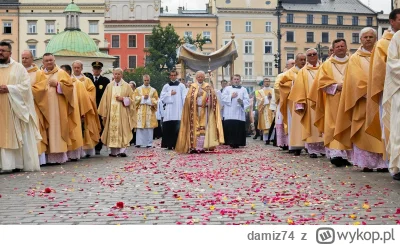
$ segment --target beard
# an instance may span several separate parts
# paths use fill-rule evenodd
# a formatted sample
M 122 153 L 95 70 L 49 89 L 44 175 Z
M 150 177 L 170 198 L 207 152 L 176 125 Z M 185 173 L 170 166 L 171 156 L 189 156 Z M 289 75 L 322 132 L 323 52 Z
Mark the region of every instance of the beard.
M 0 64 L 7 64 L 9 62 L 9 58 L 1 57 L 0 58 Z

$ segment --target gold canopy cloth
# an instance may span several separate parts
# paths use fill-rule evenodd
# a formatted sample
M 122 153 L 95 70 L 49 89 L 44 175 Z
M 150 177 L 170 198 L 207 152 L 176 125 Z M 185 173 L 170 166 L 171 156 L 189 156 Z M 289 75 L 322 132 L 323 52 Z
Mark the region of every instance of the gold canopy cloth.
M 365 133 L 366 100 L 368 76 L 369 74 L 371 53 L 364 52 L 361 47 L 350 57 L 348 65 L 346 69 L 341 98 L 340 100 L 336 123 L 334 138 L 347 147 L 351 148 L 353 143 L 362 150 L 377 153 L 383 153 L 383 146 L 381 141 Z
M 236 46 L 234 40 L 232 40 L 229 42 L 220 49 L 208 55 L 203 54 L 192 50 L 187 47 L 182 45 L 178 50 L 178 62 L 184 62 L 186 67 L 190 68 L 191 70 L 196 71 L 203 70 L 201 71 L 215 70 L 222 66 L 222 67 L 226 67 L 227 65 L 232 63 L 234 59 L 238 57 Z
M 190 148 L 196 148 L 197 143 L 198 129 L 200 128 L 202 119 L 208 119 L 207 123 L 205 123 L 205 140 L 203 148 L 211 148 L 224 143 L 224 137 L 221 117 L 220 112 L 220 106 L 214 90 L 211 90 L 210 101 L 207 101 L 212 104 L 207 108 L 206 93 L 203 93 L 203 100 L 200 121 L 198 117 L 198 109 L 197 100 L 200 87 L 198 83 L 192 83 L 188 91 L 184 104 L 181 120 L 181 125 L 175 150 L 180 153 L 188 153 Z M 209 83 L 203 83 L 201 88 L 205 91 L 206 87 L 210 87 Z M 207 116 L 205 112 L 208 112 Z

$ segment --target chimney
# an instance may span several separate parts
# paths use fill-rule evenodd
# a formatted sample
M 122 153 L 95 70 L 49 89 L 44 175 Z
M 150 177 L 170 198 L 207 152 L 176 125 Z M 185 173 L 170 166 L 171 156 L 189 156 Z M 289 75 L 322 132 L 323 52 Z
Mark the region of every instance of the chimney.
M 179 7 L 178 10 L 178 14 L 182 14 L 182 7 Z
M 160 9 L 160 14 L 163 14 L 164 8 L 162 6 Z

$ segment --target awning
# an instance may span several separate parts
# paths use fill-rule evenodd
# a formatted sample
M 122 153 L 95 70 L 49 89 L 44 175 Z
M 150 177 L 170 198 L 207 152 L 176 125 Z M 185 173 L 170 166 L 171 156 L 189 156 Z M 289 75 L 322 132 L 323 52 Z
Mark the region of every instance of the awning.
M 206 72 L 210 69 L 212 71 L 217 69 L 220 67 L 225 67 L 233 62 L 232 61 L 238 57 L 236 46 L 234 40 L 232 40 L 229 42 L 220 49 L 208 55 L 207 55 L 194 51 L 187 47 L 183 45 L 178 49 L 178 61 L 180 64 L 183 60 L 185 67 L 190 69 L 193 71 L 197 71 L 201 70 Z

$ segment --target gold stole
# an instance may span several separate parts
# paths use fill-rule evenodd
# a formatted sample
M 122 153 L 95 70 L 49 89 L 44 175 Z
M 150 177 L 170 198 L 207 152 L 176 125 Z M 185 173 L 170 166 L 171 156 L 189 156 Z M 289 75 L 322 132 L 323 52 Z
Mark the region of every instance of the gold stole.
M 116 96 L 120 96 L 121 92 L 121 87 L 123 86 L 113 86 L 112 91 L 111 103 L 110 120 L 110 129 L 109 133 L 110 137 L 110 142 L 108 146 L 109 147 L 113 147 L 118 148 L 120 140 L 119 138 L 120 136 L 120 112 L 121 102 L 120 102 L 116 100 Z

